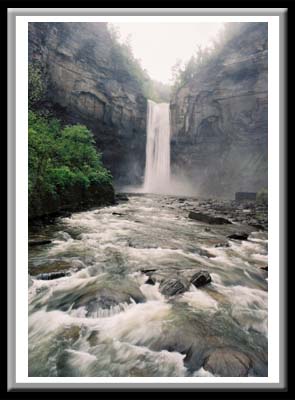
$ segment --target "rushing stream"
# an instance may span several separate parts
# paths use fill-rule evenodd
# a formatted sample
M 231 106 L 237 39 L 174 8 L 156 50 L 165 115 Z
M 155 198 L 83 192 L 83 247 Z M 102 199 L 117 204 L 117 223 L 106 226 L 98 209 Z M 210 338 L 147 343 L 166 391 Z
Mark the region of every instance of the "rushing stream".
M 226 240 L 226 236 L 237 229 L 239 225 L 208 225 L 187 218 L 188 212 L 178 198 L 158 195 L 133 195 L 116 205 L 73 214 L 68 218 L 60 218 L 54 225 L 49 225 L 30 234 L 31 239 L 39 238 L 53 240 L 50 244 L 29 248 L 29 272 L 33 280 L 29 279 L 29 376 L 115 376 L 119 377 L 138 376 L 210 376 L 214 375 L 243 376 L 267 376 L 267 272 L 259 268 L 267 265 L 267 233 L 243 226 L 243 230 L 251 233 L 247 241 Z M 198 289 L 193 285 L 184 293 L 169 298 L 160 293 L 158 280 L 155 285 L 147 283 L 151 272 L 157 277 L 185 276 L 201 268 L 208 271 L 213 279 L 211 283 Z M 67 276 L 50 280 L 35 279 L 37 274 L 63 270 Z

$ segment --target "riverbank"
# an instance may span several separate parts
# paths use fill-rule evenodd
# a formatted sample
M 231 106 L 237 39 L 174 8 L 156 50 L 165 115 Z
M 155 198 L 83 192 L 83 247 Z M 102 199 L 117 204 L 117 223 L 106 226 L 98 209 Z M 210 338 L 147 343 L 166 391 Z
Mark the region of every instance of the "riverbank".
M 45 225 L 50 223 L 54 223 L 57 218 L 62 217 L 69 217 L 74 212 L 84 211 L 96 207 L 115 205 L 115 192 L 112 184 L 93 184 L 86 189 L 80 185 L 76 185 L 70 188 L 61 196 L 55 196 L 52 194 L 47 194 L 37 200 L 35 200 L 34 207 L 29 209 L 29 228 L 33 229 L 36 227 Z

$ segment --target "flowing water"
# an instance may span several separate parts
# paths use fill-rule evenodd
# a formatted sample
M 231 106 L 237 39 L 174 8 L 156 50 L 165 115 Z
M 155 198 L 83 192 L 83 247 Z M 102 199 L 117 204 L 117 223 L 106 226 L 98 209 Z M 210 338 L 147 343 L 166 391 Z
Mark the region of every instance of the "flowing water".
M 230 247 L 214 247 L 225 240 L 227 235 L 240 227 L 236 225 L 211 226 L 187 219 L 187 212 L 180 207 L 179 199 L 169 196 L 132 194 L 127 201 L 117 205 L 74 214 L 69 218 L 61 218 L 54 224 L 30 234 L 31 239 L 39 237 L 52 239 L 52 244 L 29 248 L 29 270 L 33 279 L 29 284 L 29 376 L 115 376 L 119 377 L 142 376 L 184 376 L 243 375 L 246 367 L 248 376 L 267 376 L 267 273 L 258 267 L 267 265 L 267 232 L 252 232 L 248 241 L 229 241 Z M 201 288 L 191 286 L 185 293 L 168 298 L 161 294 L 158 281 L 155 285 L 147 284 L 150 269 L 158 277 L 185 276 L 201 268 L 211 273 L 212 282 Z M 55 270 L 62 267 L 67 269 L 68 276 L 52 280 L 41 280 L 34 278 L 35 272 Z
M 145 181 L 144 179 L 144 191 L 150 193 L 165 193 L 169 190 L 170 178 L 170 109 L 169 103 L 156 103 L 151 100 L 148 100 L 147 121 L 147 131 L 146 154 Z

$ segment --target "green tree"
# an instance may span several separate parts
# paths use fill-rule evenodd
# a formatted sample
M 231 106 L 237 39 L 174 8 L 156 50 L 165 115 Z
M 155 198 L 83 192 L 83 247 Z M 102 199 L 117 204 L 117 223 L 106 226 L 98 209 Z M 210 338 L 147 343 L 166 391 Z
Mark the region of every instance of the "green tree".
M 91 132 L 88 128 L 82 125 L 73 125 L 62 128 L 60 122 L 55 119 L 48 119 L 38 116 L 35 112 L 29 111 L 29 127 L 28 131 L 29 151 L 29 204 L 32 208 L 35 202 L 46 195 L 57 196 L 63 196 L 63 191 L 74 185 L 86 189 L 92 184 L 110 184 L 112 181 L 112 177 L 109 171 L 104 168 L 101 159 L 101 154 L 97 152 L 93 136 Z

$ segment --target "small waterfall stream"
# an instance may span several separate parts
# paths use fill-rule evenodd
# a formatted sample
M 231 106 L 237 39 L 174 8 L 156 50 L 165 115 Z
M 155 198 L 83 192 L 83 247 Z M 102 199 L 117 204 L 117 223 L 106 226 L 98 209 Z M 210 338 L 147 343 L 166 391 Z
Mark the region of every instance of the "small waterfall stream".
M 147 121 L 147 131 L 146 154 L 145 181 L 144 179 L 144 191 L 150 193 L 164 193 L 169 190 L 170 180 L 170 114 L 169 103 L 156 103 L 152 100 L 148 100 Z

